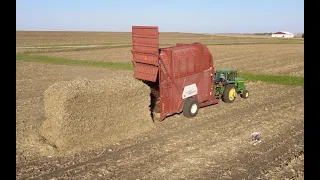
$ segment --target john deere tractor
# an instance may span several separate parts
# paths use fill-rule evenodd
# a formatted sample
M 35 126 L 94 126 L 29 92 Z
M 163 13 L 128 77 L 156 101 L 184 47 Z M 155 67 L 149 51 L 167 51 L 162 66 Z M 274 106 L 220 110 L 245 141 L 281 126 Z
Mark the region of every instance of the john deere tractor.
M 243 98 L 248 98 L 249 96 L 249 92 L 246 88 L 244 84 L 244 79 L 242 78 L 237 77 L 237 71 L 233 69 L 220 69 L 215 72 L 214 86 L 215 90 L 215 95 L 217 99 L 223 99 L 221 100 L 227 103 L 233 103 L 238 94 L 239 96 Z

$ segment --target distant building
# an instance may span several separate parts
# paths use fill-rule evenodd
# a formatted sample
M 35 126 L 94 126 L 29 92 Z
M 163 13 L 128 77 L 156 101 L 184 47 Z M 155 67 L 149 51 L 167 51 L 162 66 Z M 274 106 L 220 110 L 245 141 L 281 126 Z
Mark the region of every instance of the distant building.
M 280 32 L 272 33 L 272 37 L 281 38 L 294 38 L 295 35 L 292 33 L 284 31 L 278 31 Z

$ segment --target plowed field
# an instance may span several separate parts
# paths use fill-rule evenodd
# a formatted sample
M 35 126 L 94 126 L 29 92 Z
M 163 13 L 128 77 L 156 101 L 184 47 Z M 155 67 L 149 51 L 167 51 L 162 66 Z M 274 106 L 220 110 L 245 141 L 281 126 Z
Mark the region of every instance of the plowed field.
M 99 147 L 88 150 L 78 151 L 73 154 L 64 154 L 45 142 L 38 132 L 45 119 L 44 94 L 48 87 L 59 81 L 69 81 L 79 78 L 85 78 L 91 80 L 107 79 L 116 76 L 121 79 L 132 78 L 132 72 L 128 71 L 83 67 L 77 67 L 17 61 L 16 92 L 16 121 L 17 145 L 16 179 L 149 179 L 283 179 L 288 178 L 303 179 L 304 175 L 303 161 L 304 155 L 304 91 L 303 87 L 268 84 L 261 82 L 246 82 L 250 95 L 248 99 L 237 98 L 234 103 L 228 104 L 221 102 L 216 105 L 201 108 L 198 115 L 194 118 L 188 119 L 178 114 L 167 118 L 162 122 L 156 123 L 152 130 L 124 138 L 110 144 L 103 144 Z M 254 146 L 250 143 L 250 134 L 256 131 L 260 132 L 262 136 L 262 142 Z M 116 101 L 125 101 L 120 97 Z M 130 92 L 130 85 L 126 88 Z M 137 108 L 134 104 L 131 108 Z M 89 112 L 96 109 L 88 109 Z M 130 104 L 134 102 L 126 101 Z M 112 119 L 117 122 L 116 118 Z

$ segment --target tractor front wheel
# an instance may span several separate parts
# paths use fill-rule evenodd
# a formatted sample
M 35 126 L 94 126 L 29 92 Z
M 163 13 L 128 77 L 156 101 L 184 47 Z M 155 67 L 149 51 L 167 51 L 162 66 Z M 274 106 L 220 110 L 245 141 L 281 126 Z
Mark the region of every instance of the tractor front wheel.
M 245 90 L 241 93 L 240 97 L 241 96 L 243 98 L 248 98 L 249 96 L 249 91 Z
M 184 101 L 183 108 L 183 115 L 186 117 L 191 118 L 189 117 L 194 117 L 198 114 L 199 106 L 198 102 L 193 98 L 188 98 Z
M 236 97 L 237 93 L 235 87 L 235 85 L 231 84 L 230 84 L 226 86 L 223 93 L 222 100 L 227 103 L 233 103 Z

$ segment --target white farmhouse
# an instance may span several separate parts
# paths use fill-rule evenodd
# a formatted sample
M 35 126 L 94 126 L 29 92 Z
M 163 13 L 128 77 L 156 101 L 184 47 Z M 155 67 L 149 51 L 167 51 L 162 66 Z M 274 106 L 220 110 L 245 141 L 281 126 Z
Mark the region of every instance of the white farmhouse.
M 272 37 L 281 38 L 294 38 L 295 35 L 292 33 L 284 31 L 280 31 L 275 33 L 274 34 L 273 32 Z

